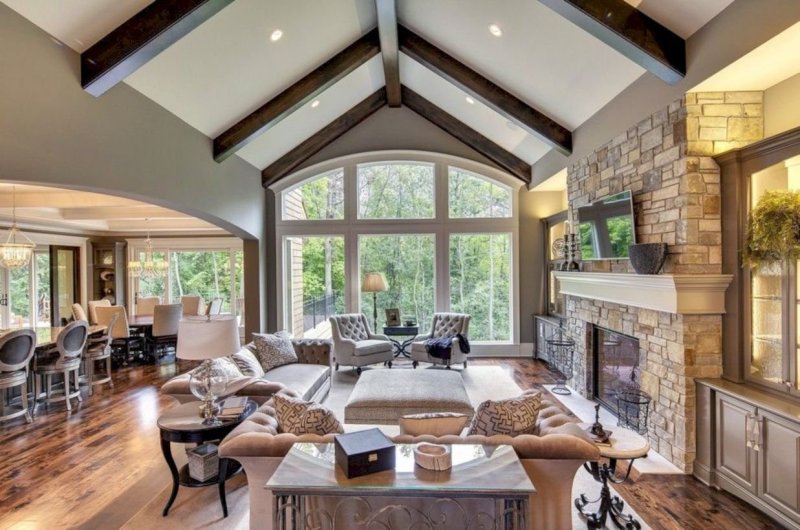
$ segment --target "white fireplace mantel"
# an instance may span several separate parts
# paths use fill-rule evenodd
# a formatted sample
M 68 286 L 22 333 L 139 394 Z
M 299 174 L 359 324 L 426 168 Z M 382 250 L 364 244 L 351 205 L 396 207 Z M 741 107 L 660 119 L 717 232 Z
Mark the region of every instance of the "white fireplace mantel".
M 560 285 L 560 292 L 563 294 L 676 314 L 725 314 L 725 292 L 732 279 L 731 274 L 676 274 L 642 275 L 631 273 L 608 273 L 555 271 L 555 275 Z

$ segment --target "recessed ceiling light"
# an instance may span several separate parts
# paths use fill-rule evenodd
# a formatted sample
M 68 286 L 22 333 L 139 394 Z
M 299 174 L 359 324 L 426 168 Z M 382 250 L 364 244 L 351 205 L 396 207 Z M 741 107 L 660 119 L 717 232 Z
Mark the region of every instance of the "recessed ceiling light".
M 283 35 L 283 31 L 279 29 L 275 29 L 272 33 L 271 32 L 270 39 L 272 42 L 276 42 L 281 39 Z
M 318 100 L 314 100 L 311 104 L 310 106 L 313 108 L 317 108 L 320 104 L 320 101 Z
M 466 102 L 472 105 L 473 104 L 475 104 L 475 100 L 471 97 L 470 96 L 466 96 L 465 101 L 466 99 Z
M 501 37 L 503 33 L 501 28 L 496 24 L 490 24 L 488 27 L 491 34 L 497 37 Z

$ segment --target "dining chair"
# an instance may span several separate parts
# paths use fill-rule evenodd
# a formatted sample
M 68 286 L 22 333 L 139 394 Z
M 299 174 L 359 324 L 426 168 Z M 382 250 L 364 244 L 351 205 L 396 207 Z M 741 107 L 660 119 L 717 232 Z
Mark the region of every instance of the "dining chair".
M 124 306 L 112 306 L 110 307 L 96 307 L 98 324 L 108 326 L 108 332 L 112 337 L 112 352 L 124 348 L 124 357 L 121 362 L 124 366 L 131 358 L 131 352 L 137 349 L 140 353 L 144 354 L 144 336 L 132 335 L 130 329 L 126 311 Z M 112 328 L 110 324 L 114 314 L 118 317 Z
M 137 301 L 136 308 L 136 315 L 154 315 L 154 308 L 156 305 L 161 303 L 160 297 L 139 297 Z
M 73 319 L 77 321 L 78 320 L 88 321 L 88 318 L 86 312 L 81 304 L 75 302 L 72 306 L 72 311 Z
M 183 309 L 183 316 L 194 316 L 201 315 L 201 311 L 204 306 L 202 297 L 198 295 L 185 295 L 181 297 L 181 302 Z
M 149 349 L 156 360 L 160 357 L 160 353 L 165 353 L 170 349 L 175 349 L 177 341 L 178 326 L 183 313 L 183 308 L 182 304 L 166 304 L 164 305 L 156 305 L 154 311 L 152 332 L 149 338 Z
M 28 375 L 30 361 L 34 354 L 36 342 L 36 333 L 31 329 L 23 329 L 7 333 L 0 338 L 0 392 L 17 387 L 21 387 L 21 408 L 0 416 L 0 421 L 11 419 L 23 415 L 28 423 L 33 422 L 28 401 Z M 5 398 L 1 394 L 0 399 Z
M 98 300 L 93 300 L 89 301 L 87 305 L 88 307 L 89 319 L 88 321 L 90 325 L 94 325 L 98 324 L 98 318 L 96 310 L 97 307 L 111 307 L 111 302 L 107 299 L 102 299 Z M 77 319 L 80 320 L 86 320 L 84 319 Z
M 57 356 L 35 356 L 33 373 L 45 380 L 43 382 L 37 378 L 36 397 L 40 396 L 42 392 L 41 385 L 45 386 L 44 404 L 65 401 L 67 411 L 72 411 L 71 399 L 75 398 L 80 402 L 82 401 L 79 383 L 79 374 L 81 363 L 81 357 L 86 345 L 88 334 L 88 325 L 86 321 L 75 321 L 70 323 L 59 333 L 56 344 Z M 53 375 L 63 375 L 63 395 L 54 396 L 53 381 Z M 74 379 L 74 388 L 71 389 L 70 374 Z
M 223 301 L 221 297 L 216 297 L 211 300 L 206 309 L 205 314 L 208 316 L 219 315 L 221 312 Z
M 91 339 L 91 342 L 87 345 L 84 358 L 85 372 L 85 383 L 88 387 L 89 396 L 93 395 L 94 386 L 109 383 L 109 386 L 113 388 L 111 364 L 112 342 L 113 338 L 111 332 L 119 318 L 119 314 L 114 314 L 111 319 L 103 336 Z M 105 361 L 105 372 L 98 378 L 95 377 L 96 364 L 99 361 Z

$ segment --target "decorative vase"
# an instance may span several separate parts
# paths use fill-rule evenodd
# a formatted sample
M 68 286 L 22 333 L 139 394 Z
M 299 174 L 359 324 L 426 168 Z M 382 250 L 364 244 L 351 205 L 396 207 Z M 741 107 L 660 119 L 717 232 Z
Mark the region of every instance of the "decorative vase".
M 423 442 L 415 445 L 413 450 L 415 463 L 422 468 L 437 471 L 442 471 L 452 468 L 452 456 L 450 447 L 446 445 L 434 444 Z
M 658 274 L 660 271 L 665 261 L 667 253 L 667 243 L 642 243 L 629 246 L 629 257 L 634 270 L 639 274 Z

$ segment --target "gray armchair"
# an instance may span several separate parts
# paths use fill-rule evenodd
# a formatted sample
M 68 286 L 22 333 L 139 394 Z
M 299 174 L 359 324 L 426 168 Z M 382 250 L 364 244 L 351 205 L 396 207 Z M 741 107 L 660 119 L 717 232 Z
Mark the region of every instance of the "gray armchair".
M 436 364 L 443 364 L 449 369 L 452 364 L 463 363 L 465 369 L 467 366 L 467 356 L 462 350 L 460 340 L 454 339 L 452 343 L 451 354 L 449 361 L 430 356 L 427 352 L 425 341 L 432 338 L 455 337 L 458 333 L 468 338 L 470 315 L 454 313 L 435 313 L 432 322 L 431 331 L 427 334 L 417 336 L 411 344 L 411 356 L 413 367 L 417 367 L 419 362 L 428 362 Z
M 391 368 L 393 356 L 393 345 L 386 336 L 372 333 L 367 320 L 362 314 L 342 314 L 329 317 L 334 345 L 335 369 L 342 365 L 355 366 L 357 374 L 361 374 L 362 366 L 384 362 Z

